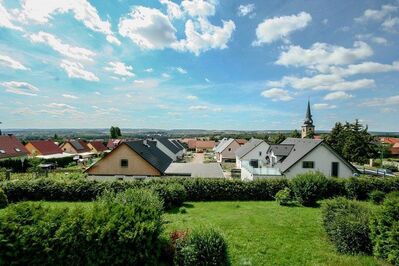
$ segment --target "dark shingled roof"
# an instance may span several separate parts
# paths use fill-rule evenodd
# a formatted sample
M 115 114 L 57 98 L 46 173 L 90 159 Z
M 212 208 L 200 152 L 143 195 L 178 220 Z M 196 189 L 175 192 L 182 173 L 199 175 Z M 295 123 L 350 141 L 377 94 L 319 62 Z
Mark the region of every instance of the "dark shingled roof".
M 175 146 L 179 149 L 179 151 L 183 150 L 184 148 L 178 140 L 172 139 L 174 140 L 171 140 Z
M 270 150 L 273 151 L 274 155 L 277 156 L 288 156 L 293 148 L 295 146 L 292 144 L 274 144 L 270 145 Z
M 164 153 L 156 146 L 156 142 L 154 141 L 146 140 L 148 141 L 132 141 L 122 143 L 125 144 L 138 154 L 155 168 L 163 174 L 172 162 L 173 161 L 169 156 Z M 144 143 L 146 142 L 147 144 Z
M 238 149 L 237 150 L 235 153 L 238 158 L 241 158 L 247 154 L 263 142 L 264 142 L 263 140 L 259 139 L 252 138 L 245 144 Z
M 159 137 L 155 139 L 157 140 L 161 143 L 172 152 L 175 154 L 177 154 L 180 150 L 167 138 L 162 137 Z

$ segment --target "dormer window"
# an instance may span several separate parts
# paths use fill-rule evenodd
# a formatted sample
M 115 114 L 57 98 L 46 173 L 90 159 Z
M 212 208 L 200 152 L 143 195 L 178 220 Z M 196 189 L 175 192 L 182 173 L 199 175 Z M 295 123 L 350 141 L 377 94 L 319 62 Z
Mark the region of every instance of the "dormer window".
M 5 151 L 1 149 L 0 150 L 0 154 L 5 154 Z
M 18 148 L 15 148 L 16 153 L 17 152 L 21 152 L 22 151 Z

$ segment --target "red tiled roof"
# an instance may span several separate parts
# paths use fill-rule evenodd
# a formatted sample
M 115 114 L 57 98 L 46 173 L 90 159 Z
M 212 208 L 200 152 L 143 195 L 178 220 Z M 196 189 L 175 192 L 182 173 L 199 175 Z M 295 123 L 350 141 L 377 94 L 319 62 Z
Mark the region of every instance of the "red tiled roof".
M 97 152 L 102 152 L 108 149 L 106 148 L 108 147 L 103 146 L 105 145 L 100 141 L 91 141 L 90 143 L 94 148 Z
M 246 141 L 248 140 L 243 139 L 236 139 L 236 141 L 240 144 L 238 145 L 243 145 L 248 142 Z
M 215 141 L 196 141 L 195 146 L 197 147 L 195 148 L 206 149 L 213 149 L 215 146 Z
M 197 141 L 193 139 L 189 140 L 188 139 L 187 145 L 188 143 L 188 148 L 191 149 L 195 149 L 196 147 L 196 143 Z
M 109 149 L 113 149 L 119 145 L 122 141 L 122 139 L 109 139 L 107 144 L 107 148 Z
M 54 141 L 49 140 L 36 140 L 28 142 L 31 143 L 40 153 L 40 154 L 44 155 L 59 154 L 64 152 L 53 142 Z
M 380 137 L 380 140 L 382 143 L 391 144 L 399 143 L 399 138 L 387 137 Z
M 22 143 L 13 135 L 0 135 L 0 159 L 7 158 L 23 156 L 27 156 L 28 152 Z

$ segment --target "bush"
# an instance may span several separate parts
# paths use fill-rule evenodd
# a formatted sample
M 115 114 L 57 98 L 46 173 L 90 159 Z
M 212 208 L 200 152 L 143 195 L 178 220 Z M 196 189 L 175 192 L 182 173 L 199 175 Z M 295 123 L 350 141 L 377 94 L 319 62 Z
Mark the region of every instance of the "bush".
M 186 199 L 187 195 L 187 193 L 183 185 L 176 183 L 170 183 L 164 184 L 160 183 L 152 186 L 151 187 L 159 196 L 162 199 L 164 206 L 165 209 L 172 209 L 170 208 L 181 206 Z
M 290 183 L 290 187 L 299 203 L 305 206 L 312 206 L 316 205 L 317 200 L 322 199 L 326 193 L 327 189 L 328 181 L 326 177 L 320 172 L 313 173 L 308 173 L 297 175 Z
M 371 220 L 370 226 L 371 230 L 371 236 L 373 244 L 373 253 L 376 257 L 384 259 L 390 263 L 394 265 L 399 265 L 399 192 L 398 192 L 387 195 L 382 206 L 381 210 L 374 215 Z
M 369 219 L 370 215 L 369 210 L 358 203 L 341 197 L 341 198 L 332 199 L 325 202 L 322 207 L 322 215 L 324 227 L 329 238 L 335 246 L 338 252 L 352 254 L 364 253 L 367 254 L 371 253 L 372 247 L 370 238 Z
M 369 195 L 370 200 L 374 203 L 376 204 L 380 204 L 384 201 L 385 195 L 385 193 L 381 191 L 377 190 L 373 190 L 375 191 L 372 191 Z
M 174 259 L 174 264 L 183 266 L 188 265 L 230 265 L 228 255 L 227 248 L 227 244 L 221 234 L 212 229 L 205 229 L 199 230 L 197 229 L 187 236 L 182 237 L 176 240 L 176 247 Z
M 25 202 L 9 206 L 0 217 L 0 265 L 14 264 L 19 265 L 113 265 L 152 265 L 157 264 L 159 258 L 160 246 L 159 236 L 162 229 L 162 204 L 154 193 L 148 190 L 130 190 L 117 194 L 111 193 L 105 194 L 89 208 L 55 208 L 47 207 L 41 203 Z
M 7 197 L 2 189 L 0 187 L 0 209 L 7 207 L 8 203 L 8 201 Z
M 347 197 L 354 199 L 362 200 L 366 200 L 368 197 L 370 192 L 375 191 L 373 190 L 378 190 L 382 191 L 386 193 L 393 191 L 399 190 L 399 177 L 387 177 L 383 178 L 379 177 L 352 177 L 344 181 L 344 184 Z
M 280 205 L 285 206 L 289 205 L 292 201 L 293 199 L 291 190 L 287 187 L 282 190 L 278 191 L 275 196 L 276 201 L 280 204 Z

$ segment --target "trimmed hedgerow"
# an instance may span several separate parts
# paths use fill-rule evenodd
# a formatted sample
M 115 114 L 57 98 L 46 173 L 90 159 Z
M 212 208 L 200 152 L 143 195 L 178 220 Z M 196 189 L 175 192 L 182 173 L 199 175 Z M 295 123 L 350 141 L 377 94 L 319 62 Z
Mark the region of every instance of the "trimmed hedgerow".
M 292 191 L 299 203 L 305 206 L 314 206 L 318 200 L 322 199 L 326 194 L 328 184 L 328 180 L 323 174 L 319 172 L 311 173 L 300 174 L 293 178 L 290 183 L 290 187 Z
M 162 200 L 164 205 L 165 210 L 166 209 L 170 209 L 177 206 L 181 206 L 186 199 L 187 195 L 187 193 L 183 185 L 182 185 L 178 183 L 168 183 L 164 184 L 160 183 L 159 184 L 155 184 L 151 186 L 150 186 L 152 190 L 154 190 Z
M 2 189 L 0 187 L 0 209 L 5 208 L 8 204 L 8 200 L 6 195 Z
M 221 266 L 230 265 L 227 249 L 227 243 L 221 234 L 213 229 L 197 229 L 192 232 L 176 240 L 174 259 L 174 264 L 181 266 L 197 265 L 201 266 L 210 265 L 219 265 Z
M 385 199 L 381 209 L 372 217 L 370 225 L 371 233 L 371 237 L 373 244 L 373 253 L 375 257 L 381 258 L 385 260 L 394 265 L 399 265 L 399 192 L 393 192 L 395 193 L 388 194 Z
M 159 238 L 162 228 L 162 204 L 156 195 L 150 190 L 130 190 L 118 194 L 110 193 L 105 194 L 89 208 L 55 208 L 47 207 L 40 203 L 25 202 L 12 205 L 5 209 L 0 217 L 0 265 L 6 265 L 12 264 L 19 265 L 153 265 L 158 264 L 161 245 Z
M 367 254 L 371 253 L 372 247 L 370 237 L 369 220 L 370 216 L 369 209 L 361 205 L 357 202 L 340 197 L 335 199 L 329 200 L 324 203 L 322 207 L 322 215 L 324 227 L 329 238 L 336 248 L 338 252 L 350 254 L 354 254 L 363 253 Z
M 377 190 L 375 190 L 370 193 L 369 194 L 369 198 L 373 203 L 377 204 L 381 204 L 384 200 L 385 196 L 385 193 L 381 191 Z

